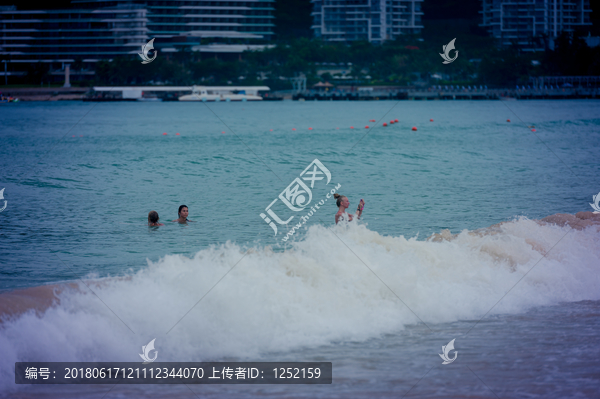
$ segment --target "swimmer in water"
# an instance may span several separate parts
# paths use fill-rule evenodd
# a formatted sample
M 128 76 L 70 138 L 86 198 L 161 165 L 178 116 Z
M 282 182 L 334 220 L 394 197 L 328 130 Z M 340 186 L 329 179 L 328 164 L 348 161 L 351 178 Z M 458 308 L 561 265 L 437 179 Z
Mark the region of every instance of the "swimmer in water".
M 159 216 L 157 212 L 155 211 L 150 211 L 148 215 L 148 225 L 151 226 L 164 226 L 164 224 L 160 223 L 159 222 Z
M 336 204 L 339 207 L 339 211 L 335 214 L 335 219 L 336 225 L 340 220 L 345 220 L 352 221 L 354 216 L 345 212 L 350 205 L 348 198 L 336 193 L 333 197 L 337 199 Z M 356 212 L 355 215 L 359 220 L 362 213 L 364 207 L 365 202 L 361 199 Z
M 185 205 L 181 205 L 179 208 L 178 212 L 179 218 L 172 221 L 173 222 L 177 222 L 181 224 L 184 224 L 188 222 L 193 222 L 189 220 L 188 221 L 187 217 L 189 213 L 188 207 Z

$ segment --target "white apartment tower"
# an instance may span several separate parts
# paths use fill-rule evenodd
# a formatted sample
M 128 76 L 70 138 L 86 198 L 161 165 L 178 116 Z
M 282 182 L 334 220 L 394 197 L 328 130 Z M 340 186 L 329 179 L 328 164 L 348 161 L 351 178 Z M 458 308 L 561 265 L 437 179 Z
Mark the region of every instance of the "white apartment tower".
M 528 51 L 535 51 L 544 50 L 545 46 L 542 37 L 546 36 L 551 46 L 554 39 L 563 31 L 573 32 L 577 27 L 583 27 L 591 25 L 589 16 L 592 11 L 588 0 L 482 0 L 482 22 L 480 26 L 486 28 L 491 35 L 500 40 L 501 45 L 506 46 L 514 42 L 522 49 Z
M 402 34 L 415 34 L 420 32 L 423 27 L 421 23 L 421 4 L 424 0 L 310 0 L 313 4 L 313 23 L 312 28 L 314 35 L 328 41 L 344 41 L 367 40 L 374 43 L 381 43 L 386 40 L 392 40 Z

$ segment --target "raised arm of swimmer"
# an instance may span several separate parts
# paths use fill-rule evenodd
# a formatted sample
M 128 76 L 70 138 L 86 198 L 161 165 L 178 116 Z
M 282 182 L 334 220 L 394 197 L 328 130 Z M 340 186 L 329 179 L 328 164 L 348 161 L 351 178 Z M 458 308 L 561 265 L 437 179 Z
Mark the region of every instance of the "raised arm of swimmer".
M 347 213 L 346 210 L 350 205 L 349 201 L 347 197 L 336 193 L 333 198 L 336 198 L 336 204 L 340 210 L 335 214 L 335 219 L 336 225 L 339 221 L 341 217 L 343 219 L 347 217 L 348 221 L 353 221 L 353 215 Z M 357 209 L 355 215 L 359 220 L 361 217 L 365 203 L 364 200 L 361 199 Z

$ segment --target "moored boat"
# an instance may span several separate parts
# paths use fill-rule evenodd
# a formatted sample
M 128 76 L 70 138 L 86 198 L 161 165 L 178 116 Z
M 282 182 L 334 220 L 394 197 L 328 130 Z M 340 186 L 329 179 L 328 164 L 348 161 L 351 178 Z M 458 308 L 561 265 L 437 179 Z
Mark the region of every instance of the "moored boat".
M 264 99 L 256 93 L 260 90 L 269 90 L 269 87 L 230 87 L 226 86 L 218 87 L 193 86 L 192 94 L 180 96 L 178 101 L 212 101 L 216 102 L 221 101 L 261 101 Z

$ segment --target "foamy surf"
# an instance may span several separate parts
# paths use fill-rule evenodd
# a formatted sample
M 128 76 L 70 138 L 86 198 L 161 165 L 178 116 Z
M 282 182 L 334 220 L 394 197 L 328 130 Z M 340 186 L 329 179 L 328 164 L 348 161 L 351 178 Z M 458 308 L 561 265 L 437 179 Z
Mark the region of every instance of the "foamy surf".
M 407 325 L 423 322 L 434 330 L 438 323 L 479 319 L 510 290 L 509 294 L 492 309 L 491 314 L 523 312 L 532 307 L 574 301 L 600 299 L 600 226 L 592 223 L 577 229 L 520 218 L 490 228 L 451 235 L 444 233 L 424 241 L 413 238 L 382 236 L 363 225 L 313 226 L 287 250 L 275 253 L 269 246 L 244 249 L 232 243 L 200 251 L 192 258 L 168 255 L 144 269 L 125 278 L 100 280 L 91 286 L 98 298 L 82 284 L 57 291 L 55 304 L 18 311 L 3 321 L 0 331 L 0 376 L 2 389 L 14 386 L 14 361 L 138 361 L 142 346 L 155 338 L 160 361 L 197 361 L 222 359 L 261 360 L 271 352 L 287 352 L 303 347 L 313 347 L 345 341 L 361 341 L 399 331 Z M 226 274 L 224 278 L 202 300 L 197 302 Z

